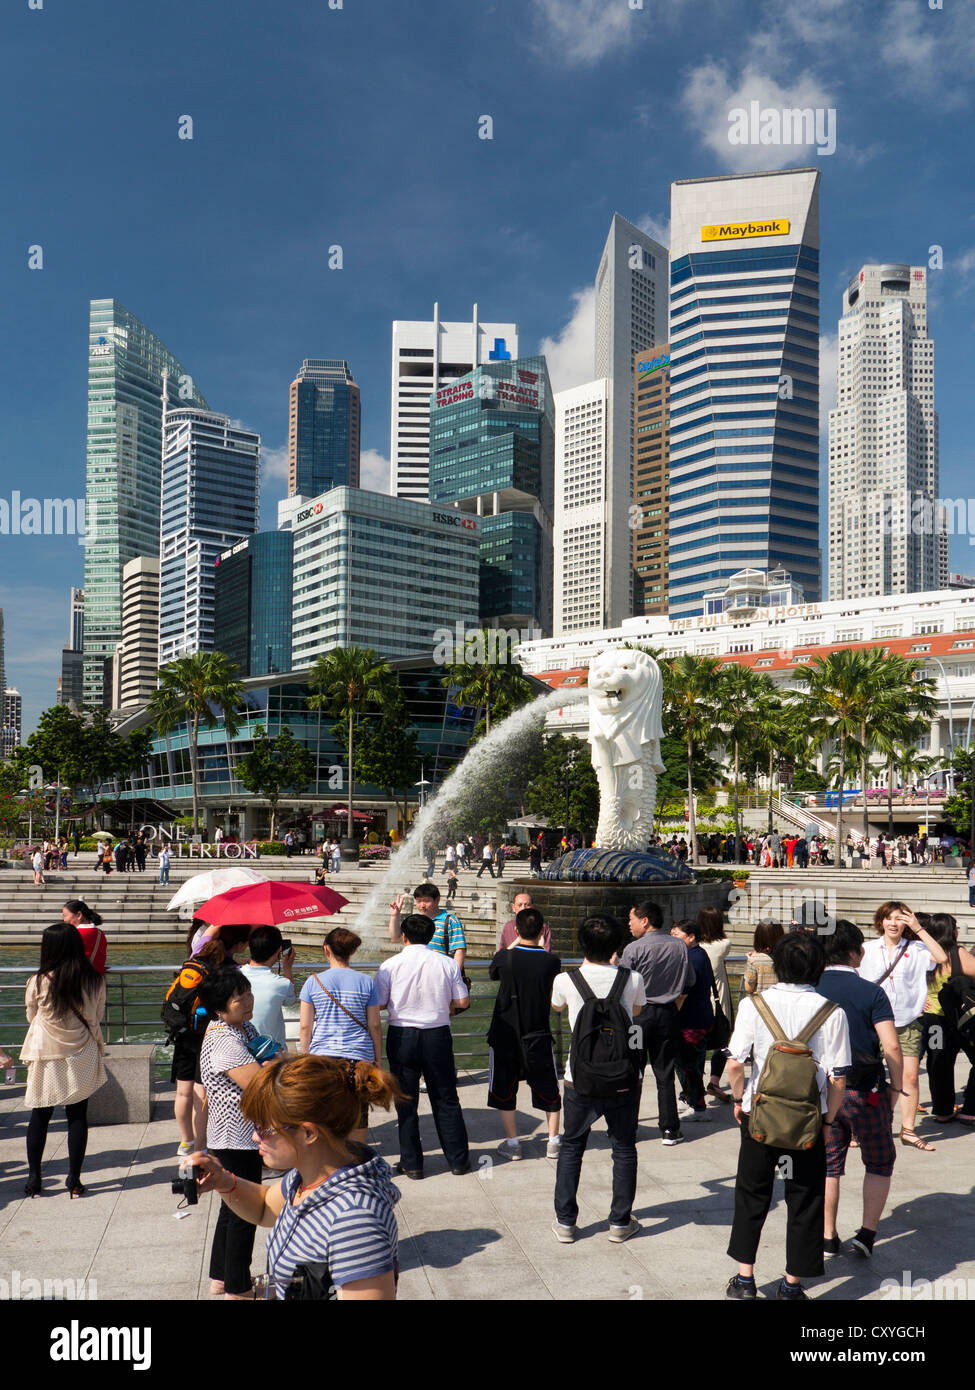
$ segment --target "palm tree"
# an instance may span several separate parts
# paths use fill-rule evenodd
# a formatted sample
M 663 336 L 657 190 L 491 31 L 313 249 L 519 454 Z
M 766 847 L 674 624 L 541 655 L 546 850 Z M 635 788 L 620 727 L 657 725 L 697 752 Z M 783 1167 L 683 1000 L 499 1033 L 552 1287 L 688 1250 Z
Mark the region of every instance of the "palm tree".
M 730 664 L 724 668 L 720 691 L 720 725 L 733 746 L 735 862 L 741 863 L 741 830 L 739 810 L 739 776 L 742 745 L 753 740 L 759 724 L 761 703 L 775 691 L 770 677 L 738 664 Z
M 317 659 L 308 676 L 307 683 L 312 692 L 307 701 L 309 708 L 324 711 L 346 723 L 347 735 L 348 797 L 347 802 L 347 839 L 353 836 L 354 761 L 354 726 L 370 705 L 379 705 L 391 695 L 394 679 L 391 667 L 371 649 L 351 646 L 345 649 L 335 648 Z
M 887 764 L 888 833 L 893 834 L 893 789 L 895 766 L 902 751 L 908 752 L 911 760 L 917 757 L 916 744 L 929 728 L 936 706 L 933 696 L 934 682 L 929 678 L 917 675 L 924 669 L 922 664 L 891 653 L 885 663 L 886 685 L 876 701 L 871 716 L 873 746 L 884 755 Z
M 188 724 L 193 808 L 193 833 L 197 834 L 199 823 L 199 735 L 201 723 L 211 730 L 217 728 L 222 716 L 227 748 L 239 730 L 238 712 L 244 688 L 238 677 L 239 669 L 224 653 L 197 653 L 174 660 L 159 670 L 159 685 L 148 706 L 149 722 L 165 737 L 180 722 Z
M 664 700 L 674 726 L 679 730 L 687 751 L 688 832 L 690 863 L 697 864 L 697 838 L 692 775 L 694 748 L 706 750 L 714 746 L 721 736 L 719 724 L 722 682 L 722 663 L 716 658 L 685 654 L 661 664 Z
M 839 781 L 836 826 L 836 863 L 845 866 L 842 854 L 842 806 L 843 790 L 849 767 L 847 748 L 852 741 L 859 755 L 863 708 L 862 690 L 867 682 L 863 652 L 846 648 L 796 668 L 795 677 L 801 688 L 793 693 L 792 704 L 810 731 L 814 745 L 820 747 L 832 742 L 838 744 L 835 768 Z
M 441 683 L 447 688 L 456 690 L 457 703 L 485 709 L 485 733 L 490 735 L 492 713 L 505 717 L 534 698 L 534 691 L 517 661 L 501 663 L 487 659 L 493 648 L 489 632 L 483 630 L 467 636 L 471 646 L 471 660 L 457 662 L 446 667 Z

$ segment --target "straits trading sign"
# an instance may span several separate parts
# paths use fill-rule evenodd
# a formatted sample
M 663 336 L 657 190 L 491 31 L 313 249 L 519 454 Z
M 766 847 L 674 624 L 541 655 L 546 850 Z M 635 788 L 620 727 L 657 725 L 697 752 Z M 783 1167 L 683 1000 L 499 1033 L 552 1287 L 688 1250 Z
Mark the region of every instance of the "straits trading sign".
M 468 378 L 456 384 L 439 388 L 436 393 L 436 408 L 475 398 L 474 397 L 474 387 L 472 379 Z
M 773 220 L 741 222 L 701 226 L 701 240 L 705 242 L 727 241 L 744 239 L 788 235 L 790 228 L 790 219 L 771 219 Z

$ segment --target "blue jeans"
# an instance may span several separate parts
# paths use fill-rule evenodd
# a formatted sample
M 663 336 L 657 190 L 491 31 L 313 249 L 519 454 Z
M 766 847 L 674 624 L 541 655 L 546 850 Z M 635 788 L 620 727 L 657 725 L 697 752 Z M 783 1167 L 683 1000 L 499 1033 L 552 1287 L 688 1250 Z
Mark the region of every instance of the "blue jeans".
M 389 1068 L 407 1095 L 405 1102 L 396 1102 L 400 1147 L 400 1162 L 406 1170 L 422 1170 L 423 1162 L 418 1113 L 419 1080 L 422 1076 L 426 1083 L 435 1126 L 443 1152 L 451 1168 L 463 1166 L 470 1160 L 468 1138 L 456 1085 L 456 1071 L 450 1025 L 433 1028 L 404 1027 L 390 1024 L 387 1029 L 386 1045 Z
M 169 866 L 168 865 L 160 867 L 159 878 L 159 882 L 161 885 L 169 883 Z
M 578 1216 L 577 1192 L 583 1159 L 592 1125 L 598 1118 L 605 1118 L 612 1145 L 613 1179 L 609 1223 L 615 1226 L 626 1226 L 630 1221 L 637 1180 L 636 1136 L 641 1092 L 639 1087 L 624 1096 L 598 1099 L 580 1097 L 570 1082 L 565 1082 L 563 1101 L 564 1129 L 557 1166 L 555 1192 L 556 1219 L 562 1226 L 575 1226 Z

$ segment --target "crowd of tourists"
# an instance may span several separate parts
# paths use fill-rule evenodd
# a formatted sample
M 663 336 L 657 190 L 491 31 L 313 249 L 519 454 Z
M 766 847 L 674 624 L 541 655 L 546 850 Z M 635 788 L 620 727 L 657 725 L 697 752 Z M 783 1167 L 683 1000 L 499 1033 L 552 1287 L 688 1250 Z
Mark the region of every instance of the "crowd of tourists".
M 920 1060 L 926 1055 L 934 1124 L 975 1126 L 975 1045 L 969 1016 L 975 992 L 975 956 L 958 944 L 955 918 L 890 901 L 876 908 L 871 939 L 842 919 L 820 934 L 763 920 L 756 929 L 735 1011 L 723 915 L 714 907 L 665 928 L 661 907 L 650 899 L 630 907 L 627 924 L 596 912 L 578 928 L 582 966 L 564 969 L 542 915 L 524 890 L 516 895 L 488 973 L 498 986 L 486 1039 L 490 1054 L 485 1105 L 500 1114 L 499 1156 L 514 1163 L 528 1155 L 516 1125 L 519 1087 L 527 1084 L 531 1106 L 545 1116 L 544 1153 L 553 1164 L 553 1236 L 566 1246 L 580 1239 L 577 1195 L 592 1125 L 605 1119 L 613 1152 L 607 1239 L 620 1244 L 636 1236 L 639 1119 L 644 1073 L 652 1073 L 660 1144 L 670 1150 L 685 1140 L 684 1128 L 727 1108 L 741 1130 L 729 1255 L 738 1265 L 725 1291 L 733 1300 L 756 1298 L 755 1264 L 775 1179 L 784 1176 L 787 1217 L 786 1266 L 776 1293 L 781 1300 L 806 1299 L 804 1284 L 839 1252 L 871 1257 L 895 1167 L 894 1104 L 900 1103 L 899 1143 L 920 1156 L 934 1147 L 918 1130 Z M 445 1165 L 457 1177 L 472 1171 L 470 1144 L 458 1083 L 450 1020 L 470 1005 L 465 927 L 429 880 L 415 888 L 410 913 L 399 896 L 390 905 L 388 935 L 400 948 L 372 976 L 353 968 L 360 937 L 338 926 L 323 938 L 323 962 L 295 993 L 292 948 L 274 926 L 190 924 L 184 966 L 168 992 L 164 1014 L 171 1026 L 179 1159 L 188 1164 L 200 1190 L 221 1196 L 208 1265 L 212 1293 L 230 1299 L 394 1298 L 398 1271 L 395 1179 L 422 1181 L 427 1165 L 419 1123 L 419 1094 L 426 1092 Z M 98 914 L 74 899 L 42 937 L 40 965 L 25 994 L 29 1028 L 20 1056 L 28 1071 L 27 1196 L 42 1193 L 45 1138 L 54 1108 L 64 1106 L 68 1125 L 68 1191 L 82 1197 L 88 1099 L 104 1081 L 105 937 Z M 860 1226 L 846 1244 L 835 1228 L 840 1183 L 850 1149 L 859 1149 L 865 1172 Z M 395 1107 L 399 1159 L 392 1168 L 367 1144 L 371 1109 Z M 570 1041 L 563 1076 L 555 1064 L 551 1011 L 566 1014 Z M 253 1239 L 258 1225 L 269 1227 L 266 1278 L 252 1278 Z M 288 1053 L 283 1009 L 299 1004 L 300 1053 Z M 970 1065 L 961 1108 L 956 1111 L 955 1063 L 962 1052 Z

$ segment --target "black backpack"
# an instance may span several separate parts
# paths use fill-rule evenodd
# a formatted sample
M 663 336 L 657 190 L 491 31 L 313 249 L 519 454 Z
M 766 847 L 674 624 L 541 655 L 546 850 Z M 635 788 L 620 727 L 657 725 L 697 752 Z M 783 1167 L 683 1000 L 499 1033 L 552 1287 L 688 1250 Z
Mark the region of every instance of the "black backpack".
M 957 945 L 950 949 L 951 977 L 942 985 L 939 995 L 939 1001 L 946 1017 L 954 1026 L 963 1042 L 968 1046 L 975 1045 L 975 979 L 963 975 Z
M 160 1016 L 167 1027 L 167 1042 L 173 1042 L 179 1034 L 202 1032 L 206 1026 L 206 1018 L 198 999 L 198 991 L 201 984 L 212 976 L 215 972 L 206 962 L 197 958 L 192 958 L 184 963 L 166 992 Z
M 566 973 L 584 1000 L 573 1029 L 569 1060 L 573 1086 L 580 1096 L 598 1099 L 612 1098 L 631 1092 L 639 1083 L 641 1075 L 642 1047 L 642 1030 L 636 1029 L 621 1001 L 630 973 L 625 967 L 617 967 L 617 975 L 609 995 L 604 998 L 597 998 L 578 968 Z

